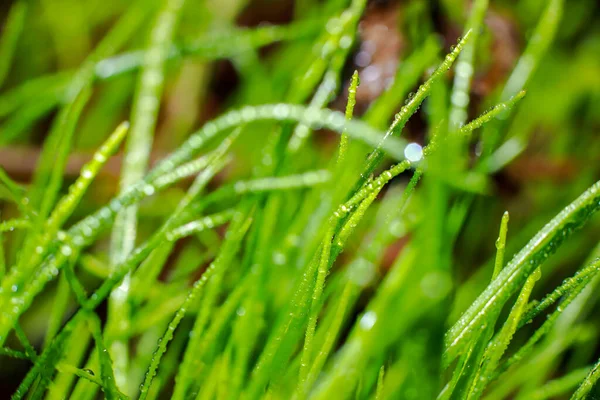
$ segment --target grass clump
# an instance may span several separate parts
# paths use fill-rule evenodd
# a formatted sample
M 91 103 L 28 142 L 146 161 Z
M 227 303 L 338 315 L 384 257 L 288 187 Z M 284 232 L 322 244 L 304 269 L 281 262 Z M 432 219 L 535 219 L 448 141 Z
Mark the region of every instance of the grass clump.
M 276 6 L 257 1 L 232 0 L 225 4 L 178 0 L 65 2 L 15 2 L 6 10 L 0 46 L 0 392 L 14 398 L 328 399 L 333 398 L 417 399 L 592 398 L 599 395 L 598 328 L 595 316 L 600 250 L 597 240 L 600 184 L 595 164 L 600 62 L 596 56 L 600 40 L 589 1 L 507 2 L 438 2 L 299 1 Z M 290 22 L 272 25 L 251 23 L 290 18 Z M 509 29 L 523 41 L 498 33 Z M 67 8 L 63 24 L 54 19 Z

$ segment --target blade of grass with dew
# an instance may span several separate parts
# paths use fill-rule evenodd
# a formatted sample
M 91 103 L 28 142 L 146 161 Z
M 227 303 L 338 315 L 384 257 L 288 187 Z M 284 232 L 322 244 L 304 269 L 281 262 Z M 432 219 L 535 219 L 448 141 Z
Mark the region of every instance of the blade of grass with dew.
M 571 398 L 573 400 L 581 400 L 587 398 L 589 394 L 592 390 L 600 377 L 600 361 L 594 365 L 585 378 L 581 383 Z
M 579 228 L 583 226 L 600 207 L 600 183 L 596 183 L 572 203 L 564 209 L 551 221 L 519 252 L 494 281 L 479 297 L 448 332 L 446 336 L 445 364 L 451 362 L 465 347 L 472 336 L 474 326 L 479 323 L 490 310 L 502 307 L 504 303 L 524 282 L 529 274 L 542 263 L 570 236 Z
M 148 45 L 134 95 L 131 115 L 132 127 L 126 146 L 119 186 L 121 194 L 132 185 L 143 178 L 148 164 L 164 83 L 164 70 L 168 51 L 173 38 L 180 12 L 185 0 L 165 0 L 149 34 Z M 137 206 L 133 205 L 119 211 L 116 217 L 111 237 L 110 264 L 113 269 L 124 261 L 134 248 L 137 230 Z M 128 330 L 130 322 L 131 312 L 128 302 L 131 275 L 126 275 L 123 281 L 110 296 L 106 332 Z M 131 394 L 127 387 L 128 354 L 126 341 L 114 341 L 109 344 L 109 350 L 114 362 L 117 386 Z
M 59 360 L 62 348 L 66 343 L 78 321 L 82 319 L 82 317 L 72 319 L 70 324 L 68 324 L 54 340 L 51 345 L 47 347 L 37 359 L 34 364 L 20 384 L 16 391 L 11 397 L 12 400 L 19 400 L 24 398 L 34 382 L 43 371 L 54 367 Z
M 102 387 L 102 381 L 98 378 L 93 375 L 88 371 L 81 369 L 65 363 L 59 363 L 57 366 L 57 370 L 62 373 L 66 374 L 70 374 L 93 383 L 97 385 L 98 387 Z M 52 399 L 51 395 L 47 396 Z
M 376 390 L 375 396 L 375 400 L 382 400 L 383 398 L 384 389 L 384 385 L 385 367 L 382 365 L 379 372 Z
M 306 318 L 311 296 L 315 282 L 314 278 L 317 272 L 320 258 L 317 252 L 313 258 L 304 269 L 302 276 L 294 291 L 289 304 L 289 312 L 284 313 L 284 318 L 273 331 L 252 373 L 252 380 L 246 395 L 252 397 L 256 396 L 261 390 L 269 378 L 267 374 L 270 369 L 280 370 L 281 364 L 286 362 L 292 350 L 293 341 L 299 336 Z M 327 227 L 335 226 L 341 217 L 345 216 L 365 198 L 371 194 L 373 190 L 381 188 L 396 175 L 405 170 L 411 165 L 408 161 L 404 161 L 381 174 L 371 185 L 358 191 L 352 198 L 338 208 L 333 214 Z M 342 249 L 336 245 L 334 253 L 328 262 L 328 269 Z
M 297 392 L 296 397 L 301 398 L 306 397 L 307 389 L 305 386 L 311 362 L 313 339 L 315 333 L 321 297 L 325 283 L 325 278 L 328 272 L 331 253 L 332 241 L 334 240 L 333 225 L 326 233 L 324 239 L 317 272 L 317 276 L 312 296 L 308 320 L 302 353 Z
M 538 303 L 532 303 L 521 320 L 520 327 L 526 324 L 561 298 L 569 294 L 573 291 L 578 289 L 579 286 L 583 287 L 592 281 L 592 280 L 600 270 L 600 262 L 592 262 L 583 268 L 577 271 L 574 276 L 566 279 L 551 293 L 544 297 L 542 301 Z
M 91 336 L 86 323 L 83 321 L 75 329 L 69 339 L 69 343 L 64 346 L 68 349 L 62 361 L 57 364 L 56 368 L 58 372 L 48 390 L 46 399 L 51 400 L 58 400 L 68 398 L 71 387 L 76 376 L 85 379 L 92 376 L 87 372 L 78 368 L 72 367 L 80 364 L 87 350 L 91 340 Z M 96 383 L 100 382 L 100 386 L 102 385 L 99 379 Z M 70 368 L 64 368 L 68 365 Z
M 481 127 L 490 122 L 499 115 L 510 110 L 526 95 L 526 91 L 521 91 L 514 96 L 510 98 L 506 101 L 499 103 L 481 115 L 477 118 L 465 125 L 460 127 L 461 128 L 457 131 L 461 134 L 466 136 L 471 134 L 471 132 Z
M 7 220 L 0 222 L 0 232 L 11 232 L 18 229 L 27 229 L 31 228 L 31 222 L 27 219 L 10 219 L 12 220 Z
M 466 396 L 468 391 L 475 380 L 481 365 L 485 353 L 486 347 L 492 336 L 497 317 L 497 314 L 491 314 L 488 317 L 484 328 L 479 336 L 475 337 L 469 345 L 468 351 L 461 355 L 452 375 L 451 379 L 438 396 L 438 400 L 448 399 L 454 394 L 455 389 L 459 396 Z M 508 228 L 509 214 L 507 210 L 502 216 L 501 221 L 498 238 L 496 242 L 496 253 L 493 272 L 491 280 L 493 282 L 501 271 L 504 266 L 504 259 Z
M 358 254 L 364 254 L 364 258 L 357 258 L 349 264 L 347 274 L 347 281 L 336 309 L 334 319 L 326 331 L 322 346 L 316 356 L 306 385 L 310 387 L 322 369 L 329 354 L 343 322 L 344 314 L 358 298 L 358 293 L 360 289 L 360 278 L 355 277 L 361 273 L 362 266 L 379 265 L 385 249 L 397 235 L 395 226 L 400 223 L 398 219 L 401 215 L 404 209 L 405 204 L 413 191 L 421 175 L 417 169 L 403 193 L 399 204 L 391 210 L 390 215 L 386 214 L 384 226 L 374 228 L 374 236 L 372 240 L 366 240 L 362 242 Z
M 91 93 L 91 87 L 93 75 L 93 68 L 96 60 L 107 56 L 118 50 L 122 45 L 133 33 L 143 18 L 144 13 L 140 13 L 135 7 L 124 15 L 115 26 L 99 44 L 93 53 L 89 56 L 70 82 L 68 89 L 67 102 L 60 112 L 56 122 L 46 140 L 33 180 L 33 184 L 30 195 L 32 206 L 40 209 L 36 224 L 41 225 L 53 206 L 62 182 L 62 175 L 75 127 L 80 114 Z M 36 247 L 37 237 L 31 236 L 24 245 L 25 255 Z M 20 260 L 17 270 L 27 272 Z M 27 262 L 26 257 L 22 257 L 23 263 Z M 56 149 L 58 149 L 58 157 L 56 157 Z
M 175 330 L 183 318 L 187 309 L 195 300 L 208 281 L 219 269 L 223 268 L 232 262 L 233 258 L 237 252 L 244 237 L 251 223 L 252 218 L 243 218 L 236 221 L 235 216 L 232 225 L 232 229 L 228 235 L 230 239 L 223 244 L 222 251 L 215 261 L 209 266 L 200 279 L 195 282 L 184 303 L 177 312 L 164 335 L 159 342 L 145 377 L 143 385 L 140 389 L 140 400 L 145 399 L 160 362 L 160 359 L 166 350 L 168 343 L 172 338 Z M 245 213 L 242 211 L 238 213 L 237 218 L 244 217 Z
M 321 52 L 311 59 L 302 77 L 293 83 L 287 96 L 291 102 L 303 102 L 316 89 L 308 107 L 309 111 L 322 109 L 338 85 L 340 73 L 353 41 L 353 37 L 356 33 L 356 26 L 366 4 L 365 0 L 353 0 L 349 8 L 339 15 L 328 20 L 326 25 L 327 29 L 315 49 Z M 282 126 L 280 134 L 277 130 L 272 133 L 269 141 L 264 148 L 265 159 L 271 160 L 258 174 L 272 174 L 285 173 L 295 165 L 294 159 L 314 127 L 307 124 L 299 124 L 291 133 L 291 126 Z M 260 225 L 262 233 L 258 239 L 256 261 L 260 265 L 265 265 L 267 253 L 261 250 L 268 247 L 273 238 L 269 233 L 275 229 L 276 222 L 283 206 L 283 197 L 279 195 L 272 195 L 267 198 L 264 212 L 258 214 Z M 277 151 L 280 145 L 285 147 L 285 151 Z
M 305 336 L 305 340 L 301 360 L 298 384 L 296 394 L 300 399 L 307 395 L 309 380 L 312 363 L 310 359 L 312 355 L 313 338 L 315 333 L 319 309 L 318 304 L 322 293 L 326 275 L 327 275 L 331 249 L 331 243 L 334 238 L 332 225 L 325 235 L 324 242 L 311 305 L 311 309 Z M 358 72 L 356 70 L 353 74 L 349 89 L 349 94 L 345 114 L 347 120 L 352 119 L 355 103 L 356 105 L 356 93 L 359 82 Z M 336 162 L 336 167 L 339 168 L 343 165 L 347 150 L 348 144 L 348 137 L 343 133 L 340 140 L 338 155 Z M 364 203 L 368 203 L 366 199 Z M 360 219 L 360 214 L 357 219 Z M 365 206 L 368 207 L 370 203 Z
M 542 325 L 534 333 L 525 344 L 498 368 L 495 378 L 499 376 L 505 371 L 528 355 L 533 350 L 533 346 L 545 335 L 549 332 L 556 321 L 566 308 L 570 304 L 580 295 L 589 283 L 591 279 L 585 280 L 568 292 L 560 304 L 554 312 L 549 315 Z M 600 264 L 600 259 L 595 259 L 590 264 L 591 268 L 597 269 Z M 529 321 L 523 319 L 523 325 Z
M 87 322 L 93 338 L 96 344 L 96 351 L 99 356 L 100 371 L 102 386 L 102 390 L 107 400 L 112 400 L 127 399 L 128 397 L 121 393 L 117 387 L 113 370 L 113 364 L 103 338 L 100 319 L 94 312 L 87 312 Z
M 101 385 L 96 386 L 86 379 L 79 379 L 72 391 L 71 396 L 73 399 L 82 400 L 92 400 L 96 397 L 97 391 Z M 99 367 L 98 359 L 96 351 L 94 347 L 91 352 L 87 362 L 86 362 L 84 370 L 90 371 L 95 375 L 94 371 L 98 371 Z
M 483 361 L 473 382 L 468 394 L 467 398 L 479 398 L 489 382 L 491 375 L 496 368 L 502 356 L 506 350 L 517 328 L 522 316 L 534 286 L 541 276 L 541 271 L 538 267 L 528 278 L 523 287 L 506 321 L 498 333 L 490 342 L 487 347 L 483 357 Z
M 58 203 L 44 223 L 43 228 L 43 232 L 37 241 L 35 253 L 30 256 L 30 260 L 23 264 L 20 270 L 16 267 L 13 272 L 3 283 L 3 287 L 9 287 L 22 285 L 27 276 L 27 272 L 32 270 L 42 262 L 47 253 L 51 242 L 57 234 L 61 226 L 72 213 L 108 158 L 115 153 L 119 145 L 127 132 L 128 127 L 128 123 L 123 123 L 113 132 L 106 141 L 94 155 L 91 161 L 85 165 L 81 170 L 80 177 L 69 188 L 68 192 Z
M 19 341 L 25 350 L 25 352 L 29 358 L 35 361 L 37 358 L 37 354 L 21 325 L 17 323 L 15 326 L 15 333 Z
M 354 110 L 356 103 L 356 99 L 357 89 L 360 83 L 358 71 L 355 70 L 352 76 L 348 90 L 348 97 L 346 106 L 345 111 L 345 116 L 347 120 L 351 120 L 353 116 Z M 336 161 L 336 165 L 340 166 L 344 163 L 348 145 L 350 140 L 345 132 L 341 134 L 338 151 L 338 156 Z
M 386 128 L 390 119 L 393 115 L 394 111 L 409 94 L 410 89 L 415 86 L 427 68 L 435 62 L 438 53 L 440 49 L 437 41 L 434 37 L 430 37 L 424 44 L 423 47 L 417 49 L 404 60 L 399 66 L 391 86 L 381 95 L 375 99 L 365 114 L 363 120 L 372 126 L 382 129 Z
M 94 309 L 107 296 L 119 281 L 149 255 L 165 238 L 167 234 L 177 222 L 178 217 L 193 200 L 193 196 L 187 196 L 171 217 L 152 238 L 141 246 L 122 264 L 103 283 L 83 306 L 87 309 Z M 33 279 L 27 288 L 15 295 L 16 300 L 11 300 L 19 306 L 12 307 L 9 313 L 2 314 L 3 319 L 7 324 L 12 318 L 16 318 L 28 308 L 36 295 L 43 289 L 44 285 L 57 274 L 64 261 L 64 251 L 60 251 L 58 259 L 51 259 Z M 196 181 L 208 181 L 222 166 L 223 162 L 219 160 L 231 145 L 231 140 L 226 140 L 221 146 L 221 150 L 214 155 L 215 164 L 206 169 Z M 87 236 L 71 235 L 72 240 L 76 245 L 79 241 L 83 242 L 83 238 L 91 236 L 87 234 Z M 90 221 L 92 227 L 99 228 L 97 223 Z M 77 245 L 74 249 L 70 247 L 70 253 L 77 251 Z M 6 326 L 6 333 L 13 326 Z M 0 339 L 5 340 L 3 335 Z
M 0 355 L 9 357 L 22 360 L 32 361 L 26 353 L 21 351 L 15 350 L 8 348 L 0 348 Z
M 468 31 L 464 37 L 460 39 L 456 45 L 440 65 L 424 84 L 421 85 L 413 97 L 409 99 L 408 103 L 395 115 L 394 120 L 388 129 L 383 140 L 377 148 L 370 154 L 363 172 L 362 172 L 359 186 L 362 185 L 381 161 L 383 156 L 380 146 L 392 136 L 398 136 L 403 129 L 410 117 L 417 111 L 421 104 L 429 95 L 432 87 L 435 82 L 448 71 L 466 43 L 471 35 L 471 31 Z
M 114 199 L 106 206 L 72 226 L 67 233 L 73 243 L 81 247 L 91 242 L 98 233 L 102 229 L 111 221 L 119 210 L 148 196 L 148 192 L 153 193 L 155 189 L 152 183 L 157 177 L 190 158 L 211 138 L 221 131 L 228 129 L 239 124 L 261 120 L 290 121 L 300 122 L 313 126 L 323 126 L 340 133 L 346 128 L 349 136 L 374 145 L 379 142 L 382 136 L 380 133 L 357 121 L 346 122 L 342 114 L 326 110 L 310 111 L 305 107 L 279 104 L 244 108 L 242 111 L 232 111 L 207 124 L 195 134 L 171 156 L 161 162 L 145 179 L 136 183 L 125 193 Z M 30 292 L 18 294 L 27 298 L 21 307 L 12 308 L 10 313 L 0 315 L 0 343 L 3 343 L 12 325 L 9 321 L 15 313 L 21 313 L 47 282 L 56 276 L 52 273 L 56 267 L 46 269 L 35 277 L 30 286 L 37 288 Z M 386 140 L 383 146 L 385 150 L 396 158 L 402 158 L 402 141 L 396 140 Z

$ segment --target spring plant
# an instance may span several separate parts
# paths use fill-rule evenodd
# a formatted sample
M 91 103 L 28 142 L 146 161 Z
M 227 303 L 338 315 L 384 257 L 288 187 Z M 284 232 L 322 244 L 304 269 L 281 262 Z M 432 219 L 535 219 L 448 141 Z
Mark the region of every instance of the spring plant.
M 15 399 L 347 399 L 579 399 L 600 397 L 599 325 L 597 318 L 600 248 L 598 243 L 600 198 L 597 131 L 600 124 L 600 34 L 592 0 L 452 1 L 369 2 L 365 0 L 227 1 L 170 0 L 88 1 L 15 0 L 5 12 L 0 45 L 0 392 Z M 369 22 L 390 42 L 395 30 L 401 51 L 386 54 L 386 65 L 374 60 Z M 271 24 L 240 23 L 263 18 L 267 9 L 292 15 L 290 22 Z M 393 23 L 373 22 L 374 15 Z

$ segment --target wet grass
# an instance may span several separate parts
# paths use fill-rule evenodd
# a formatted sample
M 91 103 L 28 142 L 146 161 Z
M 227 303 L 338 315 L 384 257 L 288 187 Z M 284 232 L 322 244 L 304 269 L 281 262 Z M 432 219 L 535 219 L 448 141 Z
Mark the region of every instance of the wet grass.
M 60 3 L 15 1 L 9 8 L 0 41 L 0 155 L 0 211 L 0 381 L 15 399 L 240 398 L 500 399 L 595 398 L 598 369 L 597 276 L 600 252 L 596 212 L 600 209 L 597 156 L 599 43 L 591 1 L 505 2 L 440 2 L 441 18 L 425 1 L 378 5 L 361 0 L 297 1 L 291 23 L 241 28 L 235 23 L 262 8 L 239 0 L 224 5 L 178 0 L 115 2 L 95 16 L 93 4 L 66 0 Z M 356 71 L 352 56 L 373 48 L 364 38 L 368 17 L 383 7 L 396 16 L 403 53 L 389 80 L 367 101 L 360 91 L 372 92 L 377 61 Z M 497 48 L 520 45 L 498 32 L 514 23 L 524 45 L 511 61 Z M 38 151 L 38 160 L 25 160 L 26 173 L 5 160 L 23 146 Z M 61 25 L 53 19 L 64 8 L 70 11 Z M 456 39 L 443 25 L 464 33 Z

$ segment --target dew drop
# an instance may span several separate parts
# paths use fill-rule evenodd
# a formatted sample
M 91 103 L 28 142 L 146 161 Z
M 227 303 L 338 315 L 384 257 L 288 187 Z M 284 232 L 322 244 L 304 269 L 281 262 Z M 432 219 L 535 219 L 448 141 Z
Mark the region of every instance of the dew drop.
M 404 151 L 404 154 L 407 160 L 411 162 L 416 162 L 421 160 L 423 156 L 423 151 L 422 147 L 418 144 L 413 142 L 407 145 Z
M 72 254 L 72 250 L 70 246 L 66 245 L 65 245 L 61 247 L 61 253 L 65 256 L 67 257 L 71 255 Z
M 367 311 L 361 318 L 359 322 L 360 327 L 364 330 L 370 330 L 375 324 L 377 320 L 377 316 L 375 312 L 371 311 Z
M 88 179 L 92 178 L 93 174 L 92 171 L 87 168 L 84 168 L 81 172 L 81 176 L 86 179 Z
M 151 185 L 145 185 L 143 190 L 146 195 L 149 196 L 153 195 L 155 191 L 155 188 Z

